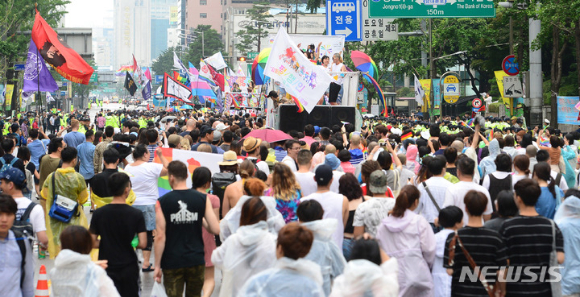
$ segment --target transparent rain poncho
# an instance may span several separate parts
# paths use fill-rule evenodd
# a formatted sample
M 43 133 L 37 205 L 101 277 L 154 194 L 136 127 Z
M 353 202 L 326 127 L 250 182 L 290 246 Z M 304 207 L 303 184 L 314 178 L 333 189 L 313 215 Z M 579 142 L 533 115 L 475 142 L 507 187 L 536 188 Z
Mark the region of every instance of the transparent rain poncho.
M 243 195 L 239 200 L 236 205 L 232 208 L 220 222 L 220 238 L 223 243 L 230 235 L 234 234 L 239 227 L 242 205 L 249 199 L 254 196 Z M 265 205 L 268 211 L 268 217 L 267 222 L 269 231 L 274 234 L 278 234 L 278 231 L 286 224 L 280 212 L 276 208 L 276 203 L 275 198 L 267 196 L 260 196 L 260 198 Z
M 561 272 L 562 274 L 562 291 L 563 295 L 571 295 L 580 293 L 580 233 L 577 231 L 580 230 L 580 198 L 573 196 L 569 196 L 561 204 L 555 215 L 554 221 L 556 222 L 562 233 L 564 238 L 564 248 L 565 258 Z
M 88 228 L 88 222 L 84 212 L 82 206 L 88 199 L 88 195 L 85 180 L 79 173 L 75 172 L 74 168 L 69 167 L 65 169 L 58 168 L 55 172 L 56 176 L 55 185 L 57 189 L 56 194 L 72 199 L 76 199 L 78 203 L 78 216 L 74 215 L 69 223 L 65 223 L 55 219 L 50 218 L 48 214 L 53 203 L 52 179 L 54 174 L 49 175 L 44 183 L 43 188 L 41 192 L 41 196 L 46 199 L 45 219 L 47 228 L 46 233 L 49 241 L 48 250 L 51 260 L 57 256 L 60 249 L 60 234 L 65 228 L 71 225 L 76 225 Z
M 494 172 L 496 171 L 495 158 L 501 153 L 499 143 L 497 139 L 493 139 L 493 140 L 489 142 L 489 154 L 487 157 L 483 158 L 479 165 L 481 169 L 482 173 L 481 178 L 483 179 L 484 176 Z
M 211 259 L 215 267 L 222 269 L 223 278 L 219 296 L 237 296 L 239 291 L 249 278 L 265 270 L 273 267 L 276 262 L 276 240 L 277 236 L 269 232 L 267 224 L 264 220 L 252 225 L 239 227 L 236 232 L 227 238 L 213 253 Z
M 60 252 L 54 262 L 54 267 L 50 272 L 52 296 L 69 297 L 77 297 L 81 296 L 88 297 L 95 297 L 102 296 L 113 297 L 120 296 L 115 287 L 113 282 L 102 268 L 92 262 L 90 256 L 77 253 L 71 250 L 65 249 Z
M 330 218 L 301 224 L 311 230 L 314 234 L 314 241 L 310 251 L 305 259 L 310 260 L 316 263 L 320 266 L 323 279 L 323 288 L 325 295 L 329 296 L 332 282 L 338 275 L 343 273 L 346 262 L 341 249 L 338 248 L 332 239 L 332 236 L 338 226 L 338 220 Z
M 295 260 L 284 257 L 277 260 L 275 267 L 262 272 L 248 280 L 240 292 L 238 296 L 251 297 L 276 296 L 279 297 L 321 297 L 325 296 L 321 286 L 322 284 L 322 278 L 319 265 L 309 260 L 301 259 Z
M 349 261 L 344 269 L 344 273 L 335 280 L 332 288 L 331 297 L 397 297 L 399 288 L 398 283 L 398 263 L 396 258 L 392 257 L 390 259 L 379 266 L 367 260 L 362 259 Z

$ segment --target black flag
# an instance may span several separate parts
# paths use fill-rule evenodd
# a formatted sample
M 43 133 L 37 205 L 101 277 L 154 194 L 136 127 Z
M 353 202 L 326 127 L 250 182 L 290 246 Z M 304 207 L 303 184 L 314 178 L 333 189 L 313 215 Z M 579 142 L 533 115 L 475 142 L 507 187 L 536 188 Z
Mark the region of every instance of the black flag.
M 125 81 L 124 86 L 129 92 L 132 97 L 135 93 L 137 89 L 137 87 L 134 81 L 131 76 L 127 71 L 126 73 L 126 77 Z

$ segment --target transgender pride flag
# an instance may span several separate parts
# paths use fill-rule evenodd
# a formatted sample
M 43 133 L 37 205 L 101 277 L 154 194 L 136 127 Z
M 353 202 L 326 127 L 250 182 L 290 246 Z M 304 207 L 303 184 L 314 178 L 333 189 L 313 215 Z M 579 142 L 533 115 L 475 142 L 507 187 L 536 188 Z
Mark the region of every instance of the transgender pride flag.
M 194 66 L 190 61 L 189 64 L 189 71 L 191 75 L 190 87 L 192 92 L 192 96 L 197 96 L 201 104 L 205 104 L 205 99 L 213 99 L 213 103 L 217 99 L 216 95 L 213 91 L 208 83 L 204 80 L 200 78 L 198 70 Z

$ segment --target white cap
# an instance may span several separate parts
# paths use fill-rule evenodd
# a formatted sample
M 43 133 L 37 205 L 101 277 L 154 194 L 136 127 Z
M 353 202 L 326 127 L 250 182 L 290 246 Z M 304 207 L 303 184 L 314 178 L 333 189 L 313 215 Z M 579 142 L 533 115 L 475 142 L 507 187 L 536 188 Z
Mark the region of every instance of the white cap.
M 423 131 L 420 133 L 421 137 L 427 140 L 431 139 L 430 138 L 430 134 L 429 131 L 425 130 L 427 131 Z
M 229 127 L 227 126 L 223 123 L 219 123 L 216 127 L 217 132 L 218 131 L 222 131 L 227 129 Z
M 550 124 L 550 121 L 547 119 L 546 119 L 543 121 L 547 124 Z
M 391 131 L 392 134 L 400 136 L 402 135 L 402 131 L 400 129 L 396 128 L 392 128 Z

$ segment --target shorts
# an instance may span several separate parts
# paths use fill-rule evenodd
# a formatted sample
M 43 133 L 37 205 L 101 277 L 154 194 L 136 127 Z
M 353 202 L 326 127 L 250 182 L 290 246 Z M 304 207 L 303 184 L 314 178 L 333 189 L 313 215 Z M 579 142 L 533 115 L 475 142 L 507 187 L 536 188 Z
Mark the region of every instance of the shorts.
M 183 297 L 184 285 L 186 286 L 185 291 L 185 297 L 196 297 L 201 296 L 201 293 L 204 281 L 204 275 L 205 269 L 204 265 L 194 266 L 185 268 L 169 269 L 162 269 L 165 289 L 168 297 Z
M 114 268 L 108 267 L 106 270 L 107 274 L 111 279 L 120 295 L 124 297 L 126 296 L 133 297 L 139 297 L 140 293 L 139 278 L 139 268 L 136 262 L 135 264 L 129 265 L 122 267 L 118 268 Z
M 86 186 L 89 187 L 90 183 L 91 182 L 93 178 L 89 179 L 85 179 Z
M 133 207 L 141 211 L 143 214 L 147 231 L 150 231 L 155 230 L 156 226 L 155 222 L 156 218 L 155 211 L 155 205 L 133 205 Z

